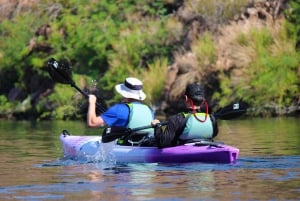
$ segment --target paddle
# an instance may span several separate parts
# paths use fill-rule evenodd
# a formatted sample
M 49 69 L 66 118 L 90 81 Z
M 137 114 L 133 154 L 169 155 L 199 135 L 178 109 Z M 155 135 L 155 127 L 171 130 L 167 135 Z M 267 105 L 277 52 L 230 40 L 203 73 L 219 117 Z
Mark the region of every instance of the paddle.
M 135 128 L 131 128 L 117 127 L 108 127 L 103 131 L 102 138 L 102 142 L 105 143 L 113 141 L 121 137 L 130 135 L 131 133 L 142 130 L 154 127 L 151 125 L 146 125 L 148 126 L 143 126 Z M 161 121 L 161 125 L 167 125 L 168 122 L 166 121 L 162 122 Z
M 146 125 L 148 126 L 143 126 L 135 128 L 114 127 L 109 127 L 105 129 L 102 135 L 102 142 L 105 143 L 113 141 L 121 137 L 130 135 L 132 133 L 137 131 L 146 129 L 150 128 L 154 128 L 153 127 L 152 125 Z M 230 104 L 222 108 L 221 108 L 214 113 L 212 114 L 217 118 L 223 120 L 228 120 L 236 118 L 244 114 L 247 110 L 247 105 L 244 103 L 238 103 L 240 102 L 236 103 Z M 160 123 L 162 124 L 160 125 L 165 125 L 169 122 L 165 121 Z
M 89 96 L 89 95 L 78 87 L 75 83 L 72 78 L 72 74 L 71 69 L 66 63 L 56 61 L 54 58 L 51 58 L 47 63 L 48 67 L 48 71 L 50 75 L 53 80 L 62 84 L 69 84 L 76 89 L 86 98 L 90 97 Z M 97 103 L 96 104 L 96 109 L 98 112 L 103 113 L 106 109 L 105 107 Z
M 57 82 L 64 84 L 69 84 L 76 89 L 83 95 L 88 99 L 89 95 L 79 88 L 72 79 L 72 74 L 71 69 L 66 63 L 56 61 L 53 57 L 48 62 L 49 73 L 52 79 Z M 137 131 L 152 128 L 151 124 L 146 126 L 135 128 L 113 127 L 106 128 L 102 136 L 102 142 L 109 142 Z M 224 120 L 229 120 L 240 116 L 245 113 L 247 109 L 247 105 L 243 103 L 235 103 L 227 106 L 223 108 L 221 108 L 216 112 L 212 114 L 217 118 Z M 103 113 L 106 109 L 101 105 L 96 102 L 96 108 L 98 112 Z M 161 125 L 166 125 L 168 122 L 161 122 Z
M 219 109 L 215 112 L 212 114 L 217 118 L 223 120 L 227 120 L 234 119 L 242 115 L 247 111 L 247 107 L 248 107 L 246 103 L 241 102 L 237 102 L 228 105 L 224 107 Z

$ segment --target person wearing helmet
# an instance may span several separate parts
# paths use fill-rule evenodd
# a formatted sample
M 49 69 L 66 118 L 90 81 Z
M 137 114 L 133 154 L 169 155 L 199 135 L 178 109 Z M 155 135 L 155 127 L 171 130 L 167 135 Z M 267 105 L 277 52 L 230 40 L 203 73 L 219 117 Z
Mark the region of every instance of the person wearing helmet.
M 203 86 L 197 83 L 187 85 L 184 95 L 184 99 L 186 104 L 187 111 L 182 112 L 172 116 L 168 119 L 168 123 L 166 127 L 163 132 L 159 119 L 154 119 L 151 123 L 154 128 L 154 134 L 157 145 L 159 148 L 175 146 L 181 144 L 203 140 L 211 140 L 218 135 L 218 127 L 216 119 L 213 115 L 208 113 L 208 104 L 205 98 L 205 92 Z

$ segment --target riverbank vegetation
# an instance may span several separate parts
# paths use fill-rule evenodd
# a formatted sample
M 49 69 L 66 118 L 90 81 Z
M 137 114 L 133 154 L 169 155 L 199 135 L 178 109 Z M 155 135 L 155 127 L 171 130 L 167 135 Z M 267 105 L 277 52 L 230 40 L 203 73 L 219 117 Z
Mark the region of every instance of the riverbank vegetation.
M 59 0 L 54 2 L 45 0 L 35 0 L 32 4 L 25 1 L 9 1 L 1 6 L 1 11 L 0 36 L 1 40 L 0 47 L 0 117 L 11 119 L 78 119 L 85 116 L 87 102 L 73 87 L 52 82 L 47 71 L 47 61 L 51 58 L 62 60 L 71 66 L 74 80 L 77 85 L 88 93 L 95 93 L 104 105 L 110 105 L 120 98 L 113 90 L 115 84 L 122 82 L 127 76 L 136 76 L 143 80 L 147 94 L 147 103 L 168 115 L 178 110 L 178 100 L 188 82 L 200 82 L 205 86 L 212 110 L 234 101 L 242 100 L 250 105 L 248 114 L 258 116 L 273 116 L 298 114 L 300 105 L 300 65 L 299 46 L 300 36 L 299 15 L 300 1 L 280 1 L 276 0 L 262 1 L 237 0 L 231 1 L 216 0 L 212 1 L 174 0 L 150 1 L 112 1 L 108 0 L 92 1 Z

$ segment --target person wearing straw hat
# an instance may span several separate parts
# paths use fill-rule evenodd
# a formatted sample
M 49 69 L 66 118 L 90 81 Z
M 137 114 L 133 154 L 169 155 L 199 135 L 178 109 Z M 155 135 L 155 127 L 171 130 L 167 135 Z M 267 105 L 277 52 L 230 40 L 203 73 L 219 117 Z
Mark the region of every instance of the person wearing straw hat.
M 157 145 L 159 148 L 177 146 L 175 145 L 204 140 L 212 141 L 213 138 L 217 136 L 218 132 L 218 127 L 216 119 L 213 115 L 208 113 L 208 104 L 205 98 L 205 92 L 203 86 L 197 83 L 187 85 L 184 96 L 187 111 L 179 113 L 170 117 L 167 124 L 166 128 L 162 130 L 160 121 L 156 119 L 151 122 L 154 128 L 154 134 Z M 204 111 L 201 109 L 204 108 Z
M 89 95 L 89 104 L 87 118 L 87 125 L 90 127 L 96 127 L 111 126 L 119 127 L 132 128 L 140 126 L 147 125 L 154 119 L 154 113 L 152 109 L 147 105 L 142 102 L 146 98 L 146 94 L 143 91 L 143 83 L 139 79 L 132 77 L 127 77 L 124 82 L 115 86 L 115 90 L 124 98 L 123 101 L 112 106 L 99 116 L 96 115 L 96 95 Z M 143 132 L 152 132 L 153 134 L 153 129 L 148 129 Z

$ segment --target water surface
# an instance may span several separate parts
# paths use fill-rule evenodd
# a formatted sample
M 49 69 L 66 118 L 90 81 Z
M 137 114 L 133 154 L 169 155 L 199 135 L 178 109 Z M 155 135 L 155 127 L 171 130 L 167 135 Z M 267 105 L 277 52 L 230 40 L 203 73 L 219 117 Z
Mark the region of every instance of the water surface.
M 0 167 L 0 194 L 1 200 L 179 200 L 286 200 L 300 200 L 300 128 L 298 118 L 281 118 L 279 119 L 245 119 L 225 121 L 219 121 L 220 131 L 216 140 L 240 148 L 240 157 L 235 164 L 207 164 L 201 163 L 179 164 L 110 164 L 101 162 L 95 163 L 87 163 L 63 159 L 62 151 L 58 136 L 63 129 L 68 129 L 72 134 L 91 135 L 101 134 L 99 130 L 86 128 L 84 122 L 39 122 L 34 128 L 27 122 L 0 121 L 0 152 L 1 156 Z

